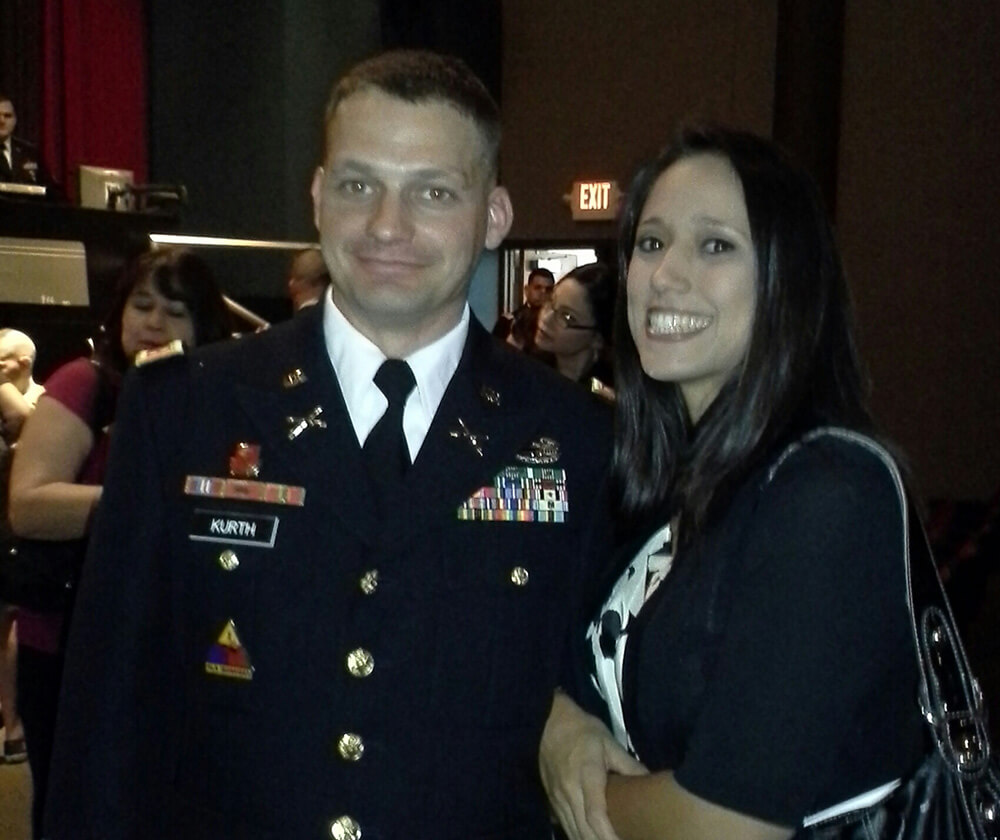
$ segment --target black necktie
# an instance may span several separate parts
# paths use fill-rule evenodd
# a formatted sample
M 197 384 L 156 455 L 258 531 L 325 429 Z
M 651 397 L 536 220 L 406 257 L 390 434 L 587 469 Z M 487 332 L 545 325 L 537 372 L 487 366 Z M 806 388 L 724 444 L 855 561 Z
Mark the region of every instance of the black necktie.
M 401 480 L 410 464 L 409 453 L 402 425 L 404 405 L 415 384 L 414 376 L 408 364 L 401 359 L 388 359 L 381 365 L 373 380 L 388 400 L 388 407 L 365 441 L 363 451 L 369 472 L 378 489 L 383 492 L 391 485 Z

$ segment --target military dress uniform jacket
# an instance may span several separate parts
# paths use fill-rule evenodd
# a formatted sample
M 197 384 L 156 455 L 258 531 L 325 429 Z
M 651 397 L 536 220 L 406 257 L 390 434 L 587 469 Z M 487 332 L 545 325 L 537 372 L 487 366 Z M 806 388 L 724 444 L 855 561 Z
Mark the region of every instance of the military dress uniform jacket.
M 0 149 L 0 181 L 47 186 L 51 185 L 51 177 L 40 161 L 36 150 L 32 145 L 16 138 L 11 138 L 11 163 L 8 167 L 6 158 Z
M 462 359 L 388 518 L 378 519 L 360 448 L 324 346 L 320 306 L 266 332 L 144 367 L 129 377 L 120 404 L 106 484 L 78 597 L 70 636 L 50 790 L 46 836 L 54 840 L 134 838 L 303 838 L 548 840 L 551 827 L 537 772 L 537 747 L 583 584 L 605 555 L 609 533 L 604 484 L 611 430 L 607 409 L 575 385 L 495 341 L 474 318 Z M 504 495 L 523 496 L 521 512 L 512 511 Z

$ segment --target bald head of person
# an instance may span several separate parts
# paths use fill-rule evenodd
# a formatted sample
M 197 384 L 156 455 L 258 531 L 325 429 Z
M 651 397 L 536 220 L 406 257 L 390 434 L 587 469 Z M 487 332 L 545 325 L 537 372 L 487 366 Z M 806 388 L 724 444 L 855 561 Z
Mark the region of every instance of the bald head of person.
M 321 252 L 317 249 L 309 248 L 297 253 L 290 264 L 287 282 L 288 294 L 295 312 L 319 302 L 330 282 L 330 277 Z
M 0 330 L 0 382 L 9 382 L 15 385 L 22 394 L 26 393 L 32 381 L 33 366 L 36 358 L 36 348 L 34 343 L 28 335 L 15 329 L 6 328 Z

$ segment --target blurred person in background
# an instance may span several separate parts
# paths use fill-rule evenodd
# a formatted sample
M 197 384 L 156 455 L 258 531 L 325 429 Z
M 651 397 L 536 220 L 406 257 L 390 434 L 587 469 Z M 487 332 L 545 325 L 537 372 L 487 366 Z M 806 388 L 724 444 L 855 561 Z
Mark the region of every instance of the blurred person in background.
M 143 254 L 126 266 L 92 358 L 78 358 L 57 369 L 46 382 L 46 391 L 23 429 L 10 475 L 10 522 L 16 536 L 42 540 L 72 540 L 85 536 L 100 499 L 111 432 L 122 376 L 141 354 L 154 352 L 178 342 L 174 349 L 224 339 L 232 335 L 228 309 L 206 263 L 188 250 L 162 249 Z M 35 840 L 40 839 L 63 664 L 66 613 L 18 610 L 18 695 L 33 782 L 32 829 Z
M 15 329 L 0 329 L 0 550 L 8 551 L 12 535 L 7 514 L 10 466 L 13 450 L 24 422 L 33 410 L 39 397 L 45 390 L 33 379 L 33 368 L 36 355 L 36 346 L 27 334 Z M 17 708 L 16 679 L 17 635 L 15 606 L 0 601 L 0 707 L 3 715 L 4 737 L 1 760 L 5 763 L 21 763 L 27 758 L 23 728 Z
M 316 248 L 306 248 L 296 253 L 290 264 L 287 281 L 287 290 L 294 312 L 298 312 L 307 307 L 318 303 L 330 284 L 330 276 L 320 250 Z
M 534 344 L 535 351 L 549 356 L 557 370 L 564 376 L 590 387 L 592 379 L 596 379 L 605 387 L 613 386 L 612 358 L 612 326 L 617 282 L 614 270 L 605 263 L 597 262 L 576 267 L 561 278 L 541 307 Z
M 551 292 L 554 284 L 554 277 L 551 271 L 545 268 L 535 268 L 530 273 L 524 289 L 524 303 L 511 313 L 502 315 L 494 326 L 493 334 L 519 349 L 529 352 L 533 349 L 538 319 L 541 309 Z

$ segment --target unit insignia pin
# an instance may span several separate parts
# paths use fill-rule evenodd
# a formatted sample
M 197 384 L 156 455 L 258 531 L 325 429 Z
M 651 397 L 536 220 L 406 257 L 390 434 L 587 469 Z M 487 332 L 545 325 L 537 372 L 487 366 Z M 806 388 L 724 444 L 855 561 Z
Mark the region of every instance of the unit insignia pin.
M 244 442 L 237 442 L 233 452 L 229 459 L 229 473 L 233 478 L 254 479 L 260 475 L 260 445 Z
M 449 433 L 452 438 L 459 439 L 465 439 L 473 448 L 481 458 L 483 455 L 482 445 L 489 440 L 488 434 L 481 434 L 473 433 L 467 426 L 462 418 L 458 418 L 460 429 L 450 431 Z
M 216 641 L 209 650 L 205 662 L 205 671 L 209 674 L 225 677 L 246 680 L 251 680 L 253 675 L 253 668 L 246 650 L 239 639 L 234 621 L 229 619 Z
M 501 400 L 500 393 L 494 388 L 485 384 L 480 391 L 480 395 L 484 403 L 492 407 L 499 407 Z
M 287 416 L 286 421 L 289 426 L 288 435 L 288 440 L 295 440 L 304 431 L 308 428 L 312 427 L 325 429 L 327 425 L 325 420 L 319 417 L 323 412 L 322 406 L 316 406 L 309 413 L 302 417 Z
M 538 465 L 555 463 L 560 458 L 560 447 L 557 441 L 548 437 L 541 437 L 531 443 L 527 450 L 517 453 L 515 457 L 518 462 Z
M 284 374 L 282 382 L 284 388 L 292 388 L 302 384 L 308 380 L 306 374 L 299 368 L 293 368 Z

